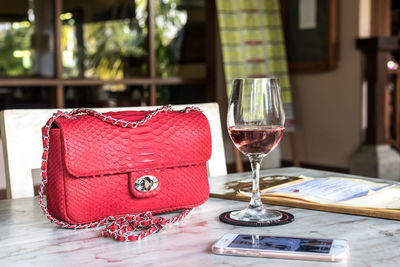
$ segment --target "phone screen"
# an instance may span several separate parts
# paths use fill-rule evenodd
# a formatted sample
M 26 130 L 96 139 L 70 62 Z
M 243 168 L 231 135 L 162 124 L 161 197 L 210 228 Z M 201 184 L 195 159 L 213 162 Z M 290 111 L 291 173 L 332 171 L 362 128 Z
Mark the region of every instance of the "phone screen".
M 285 237 L 262 236 L 258 235 L 239 235 L 227 246 L 233 248 L 239 248 L 263 250 L 293 251 L 302 252 L 329 253 L 332 245 L 333 239 L 308 239 Z

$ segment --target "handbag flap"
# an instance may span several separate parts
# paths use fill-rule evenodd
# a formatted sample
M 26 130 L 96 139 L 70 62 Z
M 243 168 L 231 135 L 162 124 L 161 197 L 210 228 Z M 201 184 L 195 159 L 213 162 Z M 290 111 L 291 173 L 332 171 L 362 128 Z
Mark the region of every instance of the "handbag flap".
M 166 168 L 204 163 L 211 157 L 211 138 L 210 127 L 207 119 L 202 112 L 192 111 L 187 113 L 176 111 L 169 111 L 159 113 L 136 128 L 126 128 L 111 124 L 89 115 L 78 115 L 77 119 L 59 118 L 55 122 L 61 131 L 62 152 L 64 156 L 66 169 L 72 176 L 79 177 L 97 176 L 120 173 L 125 173 L 142 170 Z M 143 119 L 150 111 L 123 111 L 121 112 L 108 112 L 103 115 L 126 121 L 135 121 Z

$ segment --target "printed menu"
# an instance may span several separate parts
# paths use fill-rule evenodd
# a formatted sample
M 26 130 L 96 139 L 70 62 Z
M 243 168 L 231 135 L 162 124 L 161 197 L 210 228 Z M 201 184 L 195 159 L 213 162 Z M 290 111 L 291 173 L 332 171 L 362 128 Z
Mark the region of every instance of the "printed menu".
M 274 176 L 266 176 L 260 177 L 260 190 L 262 201 L 268 204 L 320 210 L 392 219 L 400 220 L 400 183 L 392 181 L 380 181 L 376 179 L 361 179 L 355 178 L 333 177 L 322 178 L 301 176 L 294 177 L 279 175 Z M 210 196 L 213 197 L 249 201 L 251 196 L 252 184 L 251 178 L 230 180 L 211 180 L 211 189 Z

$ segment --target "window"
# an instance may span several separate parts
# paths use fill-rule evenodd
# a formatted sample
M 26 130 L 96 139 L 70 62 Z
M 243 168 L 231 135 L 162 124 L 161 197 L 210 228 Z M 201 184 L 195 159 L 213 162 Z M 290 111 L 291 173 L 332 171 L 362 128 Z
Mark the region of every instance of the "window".
M 3 3 L 0 12 L 0 79 L 0 92 L 3 92 L 0 109 L 18 107 L 15 100 L 16 90 L 27 102 L 38 103 L 47 103 L 38 107 L 114 106 L 149 105 L 172 103 L 190 103 L 212 101 L 209 91 L 215 88 L 213 76 L 215 40 L 213 31 L 206 30 L 215 28 L 213 12 L 206 12 L 214 7 L 207 0 L 87 0 L 83 1 L 69 0 L 15 0 Z M 33 97 L 36 88 L 41 88 L 40 95 Z

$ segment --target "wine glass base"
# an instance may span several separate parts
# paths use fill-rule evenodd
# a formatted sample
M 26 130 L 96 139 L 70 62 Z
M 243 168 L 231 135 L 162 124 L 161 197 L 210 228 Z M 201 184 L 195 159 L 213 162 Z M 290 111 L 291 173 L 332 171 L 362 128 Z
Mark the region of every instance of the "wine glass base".
M 221 214 L 219 216 L 220 221 L 221 221 L 228 224 L 240 226 L 264 227 L 268 226 L 272 226 L 283 225 L 291 222 L 294 221 L 294 216 L 291 214 L 285 211 L 279 211 L 282 215 L 281 219 L 280 219 L 273 221 L 271 220 L 262 222 L 254 221 L 249 221 L 237 220 L 230 218 L 230 214 L 238 211 L 229 211 Z
M 253 209 L 247 208 L 242 210 L 231 212 L 229 216 L 232 219 L 238 221 L 252 222 L 263 223 L 278 221 L 283 217 L 283 215 L 280 211 L 276 210 L 266 209 L 262 207 L 258 209 Z

